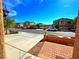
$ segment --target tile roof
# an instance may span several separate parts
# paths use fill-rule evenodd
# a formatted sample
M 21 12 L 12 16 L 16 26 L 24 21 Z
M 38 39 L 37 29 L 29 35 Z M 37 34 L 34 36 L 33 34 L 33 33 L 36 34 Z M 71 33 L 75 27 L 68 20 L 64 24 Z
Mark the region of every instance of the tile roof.
M 44 41 L 46 42 L 40 42 L 29 51 L 29 53 L 30 53 L 41 58 L 46 59 L 61 59 L 59 58 L 64 59 L 71 59 L 72 57 L 73 51 L 73 47 L 69 46 L 67 46 L 55 43 L 48 42 Z

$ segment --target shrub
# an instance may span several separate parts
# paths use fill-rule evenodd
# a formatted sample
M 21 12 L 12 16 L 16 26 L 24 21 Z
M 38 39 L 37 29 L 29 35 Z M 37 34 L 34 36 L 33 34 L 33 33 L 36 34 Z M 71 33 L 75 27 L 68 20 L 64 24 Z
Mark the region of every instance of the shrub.
M 19 32 L 16 30 L 10 30 L 10 34 L 15 34 Z

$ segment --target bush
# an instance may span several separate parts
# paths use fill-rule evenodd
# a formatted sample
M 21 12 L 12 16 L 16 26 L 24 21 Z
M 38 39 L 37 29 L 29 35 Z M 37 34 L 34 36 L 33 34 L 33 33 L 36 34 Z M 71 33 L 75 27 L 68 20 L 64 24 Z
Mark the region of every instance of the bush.
M 10 34 L 17 34 L 19 32 L 16 30 L 10 30 Z

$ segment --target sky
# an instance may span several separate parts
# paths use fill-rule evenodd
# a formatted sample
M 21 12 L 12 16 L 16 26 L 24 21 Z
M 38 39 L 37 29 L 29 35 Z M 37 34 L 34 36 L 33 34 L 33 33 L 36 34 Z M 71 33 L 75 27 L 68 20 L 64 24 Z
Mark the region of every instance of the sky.
M 77 16 L 78 12 L 79 4 L 79 0 L 2 0 L 3 8 L 6 6 L 9 11 L 9 16 L 14 18 L 16 22 L 23 22 L 28 21 L 37 23 L 52 24 L 54 20 L 56 20 L 60 18 L 68 18 L 73 19 Z

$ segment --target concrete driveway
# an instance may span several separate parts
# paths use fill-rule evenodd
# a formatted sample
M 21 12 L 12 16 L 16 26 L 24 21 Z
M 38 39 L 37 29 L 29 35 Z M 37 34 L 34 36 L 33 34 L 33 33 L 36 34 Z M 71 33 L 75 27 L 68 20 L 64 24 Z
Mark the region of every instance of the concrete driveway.
M 9 59 L 19 59 L 23 54 L 27 54 L 28 51 L 40 41 L 42 40 L 43 36 L 43 34 L 29 33 L 25 32 L 21 32 L 18 34 L 5 35 L 5 46 L 6 58 Z M 29 55 L 29 54 L 28 53 L 28 55 Z

